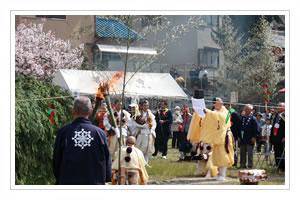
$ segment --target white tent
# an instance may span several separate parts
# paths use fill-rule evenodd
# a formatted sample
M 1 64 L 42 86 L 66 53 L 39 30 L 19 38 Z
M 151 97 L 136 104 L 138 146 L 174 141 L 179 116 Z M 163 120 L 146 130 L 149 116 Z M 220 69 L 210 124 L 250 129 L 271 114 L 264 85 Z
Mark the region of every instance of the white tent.
M 179 86 L 169 73 L 137 73 L 133 75 L 132 71 L 126 74 L 126 81 L 127 83 L 125 91 L 125 97 L 134 97 L 138 96 L 144 98 L 153 98 L 176 99 L 186 99 L 187 96 L 183 90 Z M 96 94 L 99 83 L 107 80 L 111 80 L 113 75 L 118 72 L 112 71 L 98 71 L 78 70 L 62 69 L 57 71 L 55 78 L 53 80 L 54 84 L 71 91 L 77 91 L 81 94 Z M 118 95 L 122 93 L 123 75 L 119 82 L 114 83 L 114 90 L 109 93 Z

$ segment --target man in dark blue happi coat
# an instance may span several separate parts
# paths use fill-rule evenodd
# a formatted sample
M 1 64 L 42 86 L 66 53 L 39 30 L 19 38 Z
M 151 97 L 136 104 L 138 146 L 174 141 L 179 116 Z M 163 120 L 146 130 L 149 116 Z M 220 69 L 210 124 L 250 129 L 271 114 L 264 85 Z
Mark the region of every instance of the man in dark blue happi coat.
M 99 128 L 91 123 L 88 118 L 89 115 L 92 111 L 91 102 L 88 97 L 83 96 L 75 98 L 72 113 L 75 119 L 72 123 L 61 128 L 57 133 L 54 150 L 53 159 L 53 168 L 56 179 L 56 184 L 73 185 L 93 185 L 98 184 L 103 185 L 107 182 L 111 182 L 111 161 L 109 149 L 105 133 Z
M 242 168 L 246 168 L 246 159 L 248 153 L 248 168 L 253 168 L 253 149 L 256 139 L 260 132 L 258 124 L 256 119 L 251 112 L 253 108 L 253 106 L 249 104 L 247 104 L 244 108 L 245 112 L 245 116 L 241 118 L 241 131 L 239 135 L 238 134 L 238 139 L 240 143 L 240 167 Z

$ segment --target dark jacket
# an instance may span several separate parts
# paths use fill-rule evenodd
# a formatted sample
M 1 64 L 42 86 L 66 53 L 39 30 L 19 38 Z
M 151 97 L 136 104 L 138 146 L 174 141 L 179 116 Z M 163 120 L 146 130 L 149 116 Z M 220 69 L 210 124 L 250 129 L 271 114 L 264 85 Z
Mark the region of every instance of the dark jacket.
M 105 133 L 101 129 L 93 125 L 87 118 L 77 118 L 70 124 L 58 130 L 55 143 L 53 158 L 53 168 L 56 179 L 56 184 L 73 185 L 103 185 L 107 182 L 111 182 L 111 161 L 109 149 Z
M 239 137 L 242 145 L 243 144 L 251 144 L 251 138 L 259 136 L 260 131 L 259 127 L 257 123 L 256 117 L 252 115 L 247 116 L 249 117 L 242 117 L 241 120 L 241 131 L 239 135 Z M 242 132 L 244 132 L 243 136 L 242 137 Z
M 189 113 L 187 118 L 186 113 L 184 113 L 183 116 L 183 121 L 184 119 L 183 126 L 183 132 L 187 133 L 189 129 L 190 124 L 192 117 L 191 113 L 190 115 Z M 188 124 L 187 122 L 188 120 Z
M 241 130 L 241 120 L 239 116 L 236 112 L 233 112 L 231 115 L 231 123 L 232 121 L 231 131 L 233 135 L 235 140 L 239 139 L 238 138 L 238 136 Z
M 282 113 L 282 116 L 279 116 L 279 114 L 276 114 L 275 120 L 273 122 L 271 132 L 270 140 L 272 144 L 282 144 L 282 139 L 285 138 L 285 113 Z M 274 132 L 275 128 L 275 124 L 278 123 L 279 125 L 279 127 L 277 131 L 277 135 L 275 136 Z
M 162 110 L 158 111 L 160 112 L 156 112 L 155 117 L 155 118 L 157 125 L 155 130 L 156 132 L 156 134 L 162 134 L 166 136 L 171 134 L 171 126 L 173 119 L 171 111 L 169 109 L 164 115 Z M 159 123 L 159 120 L 163 120 L 166 121 L 162 124 Z

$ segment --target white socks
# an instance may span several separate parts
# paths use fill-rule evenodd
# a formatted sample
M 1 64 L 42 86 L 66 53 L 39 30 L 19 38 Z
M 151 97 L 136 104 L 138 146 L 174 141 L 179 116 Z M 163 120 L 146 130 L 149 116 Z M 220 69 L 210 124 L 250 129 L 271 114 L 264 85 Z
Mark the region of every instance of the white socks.
M 228 167 L 221 167 L 220 170 L 220 176 L 218 176 L 217 175 L 216 180 L 221 181 L 225 181 L 226 174 L 227 168 Z
M 205 177 L 206 178 L 211 178 L 210 170 L 209 169 Z
M 148 160 L 149 156 L 147 155 L 145 156 L 144 157 L 147 164 L 148 164 Z

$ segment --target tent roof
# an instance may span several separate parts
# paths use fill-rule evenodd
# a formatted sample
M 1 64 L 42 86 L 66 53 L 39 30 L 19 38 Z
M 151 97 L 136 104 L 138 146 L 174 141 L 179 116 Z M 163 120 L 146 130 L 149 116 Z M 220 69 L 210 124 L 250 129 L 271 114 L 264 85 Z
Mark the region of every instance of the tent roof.
M 176 99 L 186 99 L 187 96 L 183 90 L 179 86 L 169 73 L 136 73 L 133 77 L 131 76 L 135 73 L 129 72 L 126 75 L 126 79 L 127 83 L 125 91 L 125 97 L 133 97 L 137 96 L 147 98 L 153 98 Z M 81 94 L 96 94 L 99 83 L 107 80 L 111 80 L 112 76 L 118 72 L 114 71 L 98 71 L 78 70 L 62 69 L 57 71 L 53 83 L 71 91 L 77 91 Z M 109 93 L 118 95 L 121 94 L 123 81 L 123 76 L 118 83 L 117 81 L 114 85 L 114 90 Z

